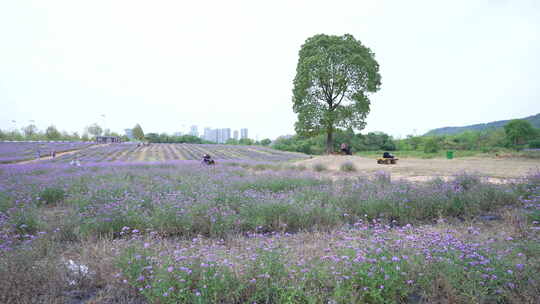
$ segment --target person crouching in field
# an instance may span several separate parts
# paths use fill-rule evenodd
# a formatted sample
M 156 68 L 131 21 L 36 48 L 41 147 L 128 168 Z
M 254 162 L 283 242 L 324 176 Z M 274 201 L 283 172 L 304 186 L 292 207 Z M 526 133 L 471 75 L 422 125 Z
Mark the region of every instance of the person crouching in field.
M 73 159 L 70 161 L 70 165 L 78 167 L 82 166 L 81 165 L 80 161 L 79 161 L 78 157 L 75 157 L 75 159 Z
M 202 163 L 206 165 L 215 165 L 215 161 L 213 160 L 209 154 L 204 154 L 203 156 Z
M 344 143 L 342 143 L 340 147 L 341 152 L 346 155 L 352 155 L 350 146 L 348 144 Z

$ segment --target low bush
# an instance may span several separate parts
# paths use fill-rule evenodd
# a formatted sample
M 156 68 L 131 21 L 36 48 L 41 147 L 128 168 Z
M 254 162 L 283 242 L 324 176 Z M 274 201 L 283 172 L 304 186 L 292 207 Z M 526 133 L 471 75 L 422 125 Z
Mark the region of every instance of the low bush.
M 319 172 L 326 171 L 327 169 L 327 168 L 324 164 L 320 163 L 317 163 L 313 165 L 313 170 L 317 172 Z
M 39 195 L 39 202 L 46 205 L 55 205 L 60 202 L 63 201 L 66 196 L 66 192 L 62 188 L 54 187 L 48 187 L 41 191 Z
M 277 178 L 259 179 L 252 182 L 244 183 L 239 184 L 238 190 L 243 191 L 248 190 L 264 191 L 279 192 L 284 191 L 295 190 L 299 189 L 303 187 L 319 185 L 325 182 L 310 178 L 296 178 L 280 177 L 282 178 Z
M 343 163 L 342 163 L 340 167 L 340 170 L 344 172 L 354 172 L 358 170 L 356 168 L 353 162 L 348 161 Z

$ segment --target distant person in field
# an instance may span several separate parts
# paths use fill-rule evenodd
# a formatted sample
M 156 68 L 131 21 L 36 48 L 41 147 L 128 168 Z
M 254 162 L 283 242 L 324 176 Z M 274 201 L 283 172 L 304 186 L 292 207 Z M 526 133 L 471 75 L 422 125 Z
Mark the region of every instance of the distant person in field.
M 209 154 L 204 154 L 203 156 L 202 163 L 206 164 L 207 165 L 214 165 L 215 163 L 215 162 L 211 157 Z
M 54 159 L 56 156 L 56 152 L 54 149 L 51 153 L 51 157 Z
M 39 149 L 37 149 L 36 153 L 36 157 L 38 160 L 41 156 L 41 153 Z
M 70 165 L 80 167 L 81 165 L 81 164 L 77 156 L 75 158 L 70 161 Z
M 344 153 L 346 155 L 352 155 L 351 150 L 349 145 L 345 143 L 342 143 L 340 147 L 342 153 Z

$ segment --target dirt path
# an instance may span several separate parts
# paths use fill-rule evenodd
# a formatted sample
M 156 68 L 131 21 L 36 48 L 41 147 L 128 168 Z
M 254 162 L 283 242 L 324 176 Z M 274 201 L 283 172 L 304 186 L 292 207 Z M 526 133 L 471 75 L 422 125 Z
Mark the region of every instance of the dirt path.
M 390 174 L 392 178 L 401 179 L 405 179 L 413 181 L 423 181 L 431 179 L 435 177 L 447 178 L 462 172 L 466 172 L 473 173 L 490 178 L 494 182 L 499 182 L 522 177 L 533 171 L 540 171 L 540 160 L 524 159 L 516 159 L 474 158 L 475 157 L 454 159 L 450 160 L 446 159 L 424 159 L 410 158 L 400 159 L 396 165 L 383 165 L 377 164 L 375 159 L 356 156 L 319 156 L 309 159 L 296 162 L 296 164 L 305 166 L 310 168 L 317 164 L 323 164 L 328 170 L 328 174 L 335 175 L 344 175 L 352 173 L 344 173 L 340 171 L 340 166 L 346 162 L 352 162 L 356 169 L 355 175 L 370 175 L 382 171 Z
M 93 149 L 99 147 L 110 145 L 111 144 L 98 144 L 79 149 L 66 151 L 62 152 L 57 152 L 55 157 L 59 157 L 63 155 L 68 155 L 78 153 L 84 150 Z M 50 155 L 48 156 L 42 157 L 38 159 L 34 159 L 10 163 L 13 164 L 23 164 L 34 163 L 45 160 L 51 160 L 52 158 Z

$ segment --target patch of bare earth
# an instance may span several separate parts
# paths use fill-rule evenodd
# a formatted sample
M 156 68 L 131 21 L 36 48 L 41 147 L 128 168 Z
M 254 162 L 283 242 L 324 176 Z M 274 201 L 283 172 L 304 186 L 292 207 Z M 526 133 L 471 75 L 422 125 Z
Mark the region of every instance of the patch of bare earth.
M 348 156 L 330 155 L 328 156 L 317 156 L 309 159 L 296 162 L 295 165 L 303 165 L 309 168 L 313 168 L 316 164 L 320 164 L 326 167 L 327 171 L 323 174 L 333 178 L 338 178 L 342 176 L 361 175 L 370 176 L 377 172 L 383 172 L 390 173 L 392 179 L 403 179 L 411 181 L 427 181 L 436 177 L 447 179 L 457 174 L 464 172 L 474 173 L 487 178 L 489 182 L 500 183 L 523 177 L 533 170 L 540 170 L 540 161 L 528 159 L 509 158 L 505 159 L 499 158 L 475 158 L 475 157 L 455 159 L 427 159 L 409 158 L 399 159 L 396 165 L 387 165 L 377 164 L 376 159 L 357 156 Z M 353 164 L 356 170 L 354 173 L 344 173 L 340 171 L 340 167 L 344 162 L 349 162 Z
M 110 144 L 97 144 L 89 147 L 61 152 L 56 152 L 56 157 L 59 157 L 63 155 L 69 155 L 77 153 L 81 152 L 80 151 L 93 149 L 105 146 Z M 38 159 L 33 159 L 24 161 L 16 162 L 16 164 L 23 164 L 34 163 L 39 161 L 48 160 L 52 159 L 52 156 L 45 156 Z

